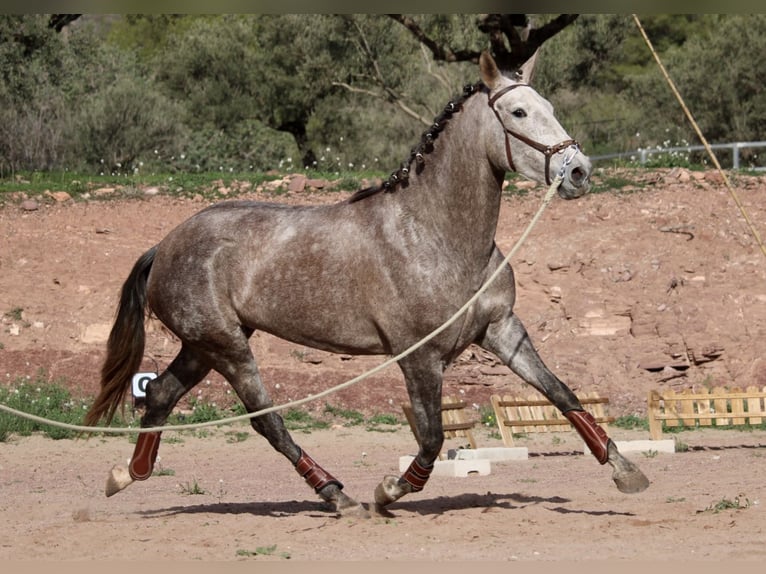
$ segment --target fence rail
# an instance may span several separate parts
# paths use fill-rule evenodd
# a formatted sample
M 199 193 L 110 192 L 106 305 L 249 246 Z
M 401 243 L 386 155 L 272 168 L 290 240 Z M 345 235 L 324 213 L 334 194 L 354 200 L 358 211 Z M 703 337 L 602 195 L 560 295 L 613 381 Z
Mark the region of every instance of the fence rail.
M 505 446 L 514 447 L 513 432 L 521 433 L 571 431 L 573 428 L 566 417 L 545 398 L 538 394 L 534 394 L 526 397 L 492 395 L 490 399 L 492 404 L 497 425 Z M 606 397 L 600 397 L 595 393 L 577 396 L 585 410 L 593 415 L 596 421 L 604 430 L 608 432 L 608 424 L 616 419 L 606 415 L 606 409 L 610 400 Z
M 750 385 L 746 390 L 715 388 L 709 393 L 704 389 L 694 392 L 677 393 L 671 390 L 649 392 L 648 401 L 648 415 L 651 439 L 658 440 L 662 437 L 663 427 L 696 426 L 717 426 L 760 425 L 766 418 L 766 387 L 761 389 Z
M 705 147 L 701 145 L 691 145 L 687 146 L 644 148 L 633 151 L 593 156 L 589 156 L 592 161 L 627 158 L 637 158 L 642 165 L 646 164 L 650 157 L 653 155 L 665 154 L 679 152 L 704 151 Z M 741 149 L 756 148 L 754 149 L 766 148 L 766 141 L 756 141 L 752 142 L 739 142 L 712 144 L 709 146 L 714 150 L 722 149 L 731 150 L 732 156 L 732 169 L 737 170 L 741 168 L 740 153 Z M 766 170 L 766 167 L 753 167 L 752 170 L 762 171 Z

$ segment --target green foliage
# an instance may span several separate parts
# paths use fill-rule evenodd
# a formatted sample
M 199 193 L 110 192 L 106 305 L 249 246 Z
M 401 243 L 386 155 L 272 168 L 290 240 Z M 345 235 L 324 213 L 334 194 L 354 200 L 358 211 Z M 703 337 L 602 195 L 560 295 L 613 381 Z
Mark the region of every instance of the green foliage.
M 423 130 L 462 85 L 479 77 L 474 63 L 437 63 L 403 26 L 385 16 L 359 14 L 85 15 L 60 35 L 48 27 L 48 15 L 0 15 L 0 177 L 22 171 L 75 169 L 96 173 L 185 173 L 308 168 L 336 173 L 372 170 L 388 174 L 404 158 Z M 533 84 L 554 103 L 560 121 L 591 155 L 662 146 L 671 141 L 697 141 L 629 14 L 583 14 L 570 26 L 543 44 Z M 641 16 L 643 25 L 709 141 L 760 139 L 766 127 L 766 98 L 763 94 L 763 72 L 752 58 L 766 47 L 766 15 L 656 14 Z M 457 50 L 478 50 L 487 46 L 487 35 L 478 28 L 476 14 L 417 14 L 410 17 L 435 41 Z M 698 157 L 654 156 L 664 166 L 699 162 Z M 537 27 L 554 15 L 533 15 Z M 760 165 L 754 152 L 744 161 Z
M 7 387 L 0 385 L 0 403 L 20 411 L 55 421 L 76 425 L 82 424 L 82 419 L 90 402 L 73 398 L 70 391 L 60 382 L 48 382 L 45 373 L 41 372 L 34 380 L 19 379 Z M 75 438 L 77 432 L 33 421 L 2 411 L 0 415 L 0 442 L 6 442 L 13 433 L 23 436 L 28 436 L 34 432 L 41 432 L 53 439 Z
M 310 432 L 311 430 L 329 428 L 329 423 L 317 420 L 307 412 L 299 409 L 288 409 L 282 413 L 282 417 L 288 430 L 299 430 L 305 432 Z
M 142 78 L 121 77 L 112 85 L 85 98 L 76 120 L 76 138 L 80 144 L 77 154 L 86 164 L 94 166 L 101 164 L 103 171 L 132 171 L 141 155 L 159 148 L 167 152 L 174 149 L 181 132 L 179 107 L 170 101 L 150 82 Z
M 613 424 L 617 427 L 630 430 L 640 429 L 639 430 L 649 430 L 648 420 L 646 417 L 642 417 L 632 414 L 630 415 L 624 415 L 616 418 Z
M 200 495 L 207 494 L 207 492 L 198 482 L 196 478 L 191 483 L 187 481 L 186 483 L 180 485 L 181 494 L 188 495 Z
M 361 425 L 364 421 L 364 415 L 357 411 L 349 409 L 344 409 L 327 404 L 325 403 L 324 412 L 334 417 L 339 418 L 344 421 L 347 425 L 352 426 Z
M 697 511 L 698 514 L 707 512 L 717 514 L 726 510 L 740 510 L 749 508 L 751 504 L 748 498 L 743 493 L 731 499 L 725 497 L 702 510 Z

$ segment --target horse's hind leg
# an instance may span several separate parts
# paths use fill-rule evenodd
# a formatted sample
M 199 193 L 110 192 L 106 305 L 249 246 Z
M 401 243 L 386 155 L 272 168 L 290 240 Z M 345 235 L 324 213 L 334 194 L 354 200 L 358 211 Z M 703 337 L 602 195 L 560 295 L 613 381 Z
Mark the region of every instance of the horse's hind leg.
M 479 344 L 484 348 L 494 353 L 519 376 L 538 390 L 558 408 L 582 437 L 594 455 L 601 464 L 610 463 L 614 470 L 613 479 L 621 492 L 631 493 L 644 491 L 650 483 L 637 466 L 621 455 L 613 442 L 590 414 L 586 412 L 573 392 L 548 369 L 533 346 L 525 328 L 519 319 L 510 312 L 505 318 L 490 325 Z
M 298 472 L 323 500 L 333 505 L 336 510 L 343 513 L 364 512 L 362 506 L 342 492 L 343 485 L 325 470 L 294 442 L 284 424 L 282 417 L 276 411 L 255 417 L 251 421 L 252 428 L 266 438 L 273 448 L 284 455 L 295 467 Z M 232 386 L 249 413 L 272 407 L 272 401 L 262 383 L 257 366 L 247 341 L 247 336 L 242 337 L 217 347 L 207 353 L 213 363 L 213 368 L 222 374 Z
M 141 427 L 155 427 L 163 425 L 179 400 L 210 371 L 210 366 L 196 353 L 185 345 L 167 369 L 156 378 L 148 383 L 146 393 L 145 412 L 141 420 Z M 158 450 L 161 432 L 156 431 L 139 434 L 128 468 L 118 465 L 113 468 L 106 484 L 106 495 L 111 496 L 125 488 L 135 480 L 145 480 L 151 475 Z

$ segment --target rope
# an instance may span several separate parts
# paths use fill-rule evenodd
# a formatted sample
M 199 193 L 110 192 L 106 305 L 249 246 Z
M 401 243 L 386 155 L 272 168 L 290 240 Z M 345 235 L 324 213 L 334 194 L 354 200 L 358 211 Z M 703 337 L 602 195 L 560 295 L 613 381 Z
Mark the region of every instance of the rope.
M 36 422 L 73 431 L 88 433 L 100 432 L 114 434 L 140 433 L 189 430 L 215 426 L 221 426 L 282 410 L 299 406 L 305 403 L 316 400 L 351 386 L 371 376 L 404 358 L 424 345 L 449 327 L 469 309 L 497 278 L 524 242 L 552 199 L 563 177 L 560 172 L 551 184 L 545 195 L 539 208 L 514 246 L 503 261 L 474 295 L 442 325 L 402 352 L 364 373 L 345 382 L 305 398 L 241 415 L 200 423 L 137 428 L 125 427 L 99 427 L 76 425 L 51 420 L 14 409 L 0 403 L 0 410 Z M 572 161 L 573 156 L 565 158 L 565 165 Z
M 713 151 L 688 108 L 669 75 L 646 33 L 637 15 L 631 14 L 639 30 L 666 80 L 699 138 L 701 141 L 734 201 L 745 220 L 750 231 L 764 256 L 766 256 L 766 248 L 763 243 L 746 210 L 742 204 L 731 184 L 726 174 L 721 167 Z

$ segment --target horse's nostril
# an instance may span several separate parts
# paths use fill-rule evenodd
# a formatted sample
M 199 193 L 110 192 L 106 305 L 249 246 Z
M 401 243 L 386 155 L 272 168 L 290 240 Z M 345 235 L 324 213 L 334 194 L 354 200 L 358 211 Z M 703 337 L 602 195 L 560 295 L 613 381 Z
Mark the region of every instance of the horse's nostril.
M 587 179 L 587 174 L 581 167 L 576 167 L 570 170 L 570 179 L 572 183 L 579 186 Z

